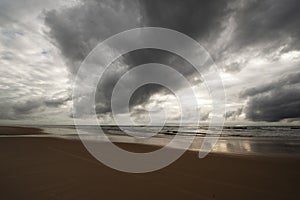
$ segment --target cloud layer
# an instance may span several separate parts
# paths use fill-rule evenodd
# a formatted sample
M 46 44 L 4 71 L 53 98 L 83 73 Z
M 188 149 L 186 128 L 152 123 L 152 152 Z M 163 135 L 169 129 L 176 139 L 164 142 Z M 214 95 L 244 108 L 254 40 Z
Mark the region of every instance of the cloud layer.
M 69 118 L 71 107 L 71 84 L 82 61 L 98 43 L 115 34 L 132 28 L 150 26 L 169 28 L 179 31 L 195 39 L 206 48 L 218 66 L 222 69 L 221 74 L 226 87 L 227 99 L 227 119 L 234 121 L 264 121 L 269 122 L 294 121 L 299 119 L 300 57 L 300 3 L 296 0 L 279 1 L 273 0 L 260 1 L 252 0 L 248 1 L 186 0 L 135 0 L 131 1 L 119 0 L 107 1 L 103 0 L 73 1 L 68 2 L 44 0 L 36 5 L 30 0 L 17 3 L 3 0 L 0 4 L 0 46 L 0 62 L 1 66 L 0 91 L 1 96 L 0 111 L 0 119 L 21 119 L 30 117 L 35 118 L 48 115 Z M 139 65 L 151 62 L 161 63 L 172 67 L 188 78 L 193 85 L 202 87 L 198 94 L 203 120 L 208 120 L 211 109 L 210 97 L 201 79 L 189 63 L 175 55 L 159 50 L 146 49 L 128 53 L 115 61 L 105 73 L 105 77 L 98 85 L 96 99 L 96 110 L 100 118 L 109 118 L 111 114 L 110 101 L 112 91 L 119 78 L 129 70 Z M 163 87 L 154 84 L 142 87 L 134 93 L 130 103 L 133 118 L 143 119 L 148 107 L 157 107 L 169 102 L 163 97 L 169 95 Z M 130 82 L 140 81 L 144 76 L 134 76 Z M 171 75 L 164 78 L 176 85 L 177 83 Z M 78 112 L 89 113 L 83 106 Z M 172 112 L 171 118 L 176 119 L 179 115 Z M 185 90 L 178 85 L 178 91 Z M 120 108 L 118 112 L 122 113 L 124 109 Z M 174 101 L 170 106 L 176 107 Z M 209 66 L 204 67 L 209 71 Z

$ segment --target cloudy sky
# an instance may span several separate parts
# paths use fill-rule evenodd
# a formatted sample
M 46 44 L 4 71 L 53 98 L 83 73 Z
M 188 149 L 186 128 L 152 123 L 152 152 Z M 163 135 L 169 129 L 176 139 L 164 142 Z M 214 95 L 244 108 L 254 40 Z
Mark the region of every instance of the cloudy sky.
M 42 0 L 38 1 L 28 0 L 0 0 L 0 124 L 73 124 L 72 112 L 86 113 L 85 108 L 72 109 L 72 85 L 80 64 L 95 46 L 110 36 L 129 29 L 149 26 L 167 28 L 182 32 L 196 40 L 207 50 L 218 67 L 225 87 L 226 97 L 226 116 L 228 124 L 300 124 L 300 2 L 296 0 L 281 1 L 277 0 L 255 1 L 229 1 L 209 0 L 205 1 L 191 0 L 133 0 L 129 1 L 115 0 L 110 1 L 94 0 Z M 120 77 L 129 70 L 138 65 L 153 62 L 165 64 L 177 70 L 190 80 L 191 84 L 201 89 L 196 93 L 198 104 L 201 113 L 201 121 L 208 121 L 211 116 L 211 100 L 204 83 L 198 79 L 195 71 L 186 61 L 171 53 L 152 49 L 145 49 L 129 53 L 116 60 L 105 73 L 105 78 L 98 84 L 95 109 L 101 123 L 112 123 L 110 101 L 112 90 Z M 146 85 L 135 92 L 130 101 L 130 115 L 134 121 L 143 123 L 149 120 L 149 110 L 158 119 L 166 113 L 168 122 L 176 122 L 180 115 L 176 99 L 170 91 L 158 85 Z M 179 87 L 177 92 L 184 92 L 185 88 Z M 131 82 L 144 77 L 133 77 Z M 118 112 L 121 116 L 123 111 L 121 107 Z

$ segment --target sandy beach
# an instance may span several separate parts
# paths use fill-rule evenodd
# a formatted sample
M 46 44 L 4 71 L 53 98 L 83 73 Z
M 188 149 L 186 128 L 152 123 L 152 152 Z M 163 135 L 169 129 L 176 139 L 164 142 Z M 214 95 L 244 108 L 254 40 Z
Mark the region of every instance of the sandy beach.
M 300 195 L 299 187 L 300 177 L 300 156 L 295 156 L 241 155 L 210 154 L 205 159 L 199 159 L 196 152 L 188 151 L 179 159 L 168 167 L 155 172 L 140 174 L 130 174 L 117 171 L 107 167 L 95 159 L 89 154 L 80 141 L 51 138 L 19 137 L 0 137 L 0 144 L 1 157 L 0 174 L 1 179 L 0 184 L 1 199 L 122 199 L 298 199 Z M 124 148 L 138 152 L 150 151 L 156 147 L 134 144 L 118 144 Z M 20 128 L 10 128 L 11 134 L 16 134 L 20 131 L 39 133 L 38 129 L 27 130 Z M 1 128 L 1 135 L 5 135 L 7 128 Z

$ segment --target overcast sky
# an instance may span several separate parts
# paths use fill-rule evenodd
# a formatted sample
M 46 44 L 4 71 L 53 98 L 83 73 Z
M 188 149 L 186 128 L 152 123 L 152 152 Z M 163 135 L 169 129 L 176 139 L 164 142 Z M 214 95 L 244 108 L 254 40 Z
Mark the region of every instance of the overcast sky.
M 72 84 L 81 62 L 98 43 L 115 34 L 133 28 L 151 26 L 173 29 L 181 32 L 198 41 L 209 53 L 220 70 L 226 93 L 226 116 L 228 124 L 262 124 L 267 123 L 300 125 L 300 4 L 299 0 L 231 1 L 209 0 L 205 1 L 191 0 L 135 0 L 129 1 L 115 0 L 111 1 L 89 0 L 56 0 L 0 0 L 0 124 L 72 124 Z M 128 70 L 138 65 L 153 62 L 161 63 L 171 66 L 186 76 L 193 85 L 200 88 L 197 99 L 201 114 L 201 121 L 208 121 L 212 110 L 210 97 L 203 82 L 195 78 L 196 74 L 192 67 L 184 60 L 168 52 L 150 49 L 128 53 L 116 61 L 106 73 L 105 79 L 99 84 L 96 99 L 96 111 L 102 123 L 111 123 L 110 96 L 115 83 Z M 148 85 L 139 89 L 132 98 L 130 104 L 131 116 L 135 121 L 143 123 L 148 120 L 148 109 L 159 119 L 166 111 L 168 122 L 176 122 L 180 116 L 176 99 L 169 91 L 157 85 Z M 79 108 L 76 112 L 85 112 L 85 108 Z M 185 88 L 179 88 L 177 92 L 184 92 Z M 132 77 L 136 80 L 143 77 Z M 122 108 L 118 112 L 122 116 Z

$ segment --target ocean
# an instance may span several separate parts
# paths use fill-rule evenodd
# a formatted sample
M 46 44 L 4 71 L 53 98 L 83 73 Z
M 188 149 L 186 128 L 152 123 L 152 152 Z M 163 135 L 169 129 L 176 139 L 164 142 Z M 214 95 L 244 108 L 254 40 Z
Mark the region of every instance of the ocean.
M 197 127 L 185 126 L 181 127 L 180 132 L 178 132 L 178 126 L 151 127 L 141 126 L 106 126 L 101 127 L 108 139 L 113 142 L 146 144 L 151 145 L 165 146 L 167 144 L 177 135 L 181 136 L 183 140 L 187 136 L 195 135 L 194 141 L 190 147 L 190 150 L 199 151 L 202 143 L 205 138 L 214 138 L 218 139 L 217 143 L 212 147 L 212 152 L 219 153 L 242 154 L 272 154 L 276 155 L 283 154 L 287 154 L 296 155 L 300 154 L 300 126 L 224 126 L 220 136 L 209 130 L 207 126 L 201 126 Z M 37 137 L 55 137 L 67 139 L 89 139 L 98 134 L 100 128 L 96 126 L 77 126 L 81 131 L 81 137 L 79 137 L 74 125 L 40 125 L 35 127 L 43 129 L 44 132 L 49 134 L 40 135 Z M 180 148 L 180 144 L 178 144 L 177 148 Z M 125 130 L 129 135 L 124 132 Z

